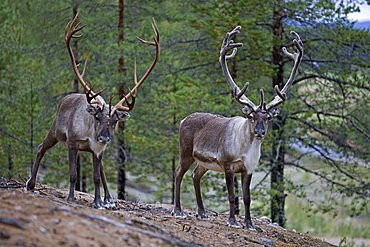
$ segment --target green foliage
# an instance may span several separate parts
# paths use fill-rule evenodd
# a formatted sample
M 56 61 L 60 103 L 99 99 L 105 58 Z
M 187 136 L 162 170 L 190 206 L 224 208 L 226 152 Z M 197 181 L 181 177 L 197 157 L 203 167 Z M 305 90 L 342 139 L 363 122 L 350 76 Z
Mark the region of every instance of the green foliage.
M 296 167 L 305 172 L 299 182 L 289 177 L 284 181 L 284 191 L 308 202 L 307 215 L 324 213 L 337 216 L 342 209 L 351 216 L 362 215 L 367 209 L 370 175 L 367 167 L 369 162 L 369 72 L 369 31 L 355 30 L 346 17 L 348 13 L 356 11 L 358 1 L 305 1 L 301 0 L 287 1 L 186 1 L 125 1 L 124 42 L 117 46 L 117 24 L 118 14 L 116 1 L 45 1 L 37 0 L 27 3 L 5 0 L 0 7 L 0 77 L 1 121 L 0 126 L 0 176 L 27 177 L 30 165 L 35 158 L 37 145 L 42 142 L 54 118 L 57 104 L 63 96 L 73 91 L 73 74 L 63 39 L 65 25 L 71 18 L 73 4 L 77 3 L 81 20 L 86 26 L 83 30 L 84 35 L 77 43 L 79 60 L 88 61 L 87 81 L 107 90 L 103 95 L 106 99 L 112 94 L 117 95 L 117 84 L 124 83 L 126 87 L 133 87 L 133 67 L 136 58 L 139 78 L 152 61 L 154 54 L 152 47 L 143 45 L 136 40 L 136 35 L 148 40 L 151 36 L 150 18 L 155 17 L 161 36 L 162 51 L 159 62 L 139 92 L 135 108 L 126 124 L 125 133 L 116 133 L 124 138 L 130 150 L 127 164 L 128 184 L 145 189 L 154 195 L 152 201 L 171 202 L 173 168 L 178 164 L 178 129 L 181 120 L 195 111 L 209 112 L 230 116 L 241 115 L 239 106 L 231 97 L 230 89 L 225 82 L 218 61 L 220 44 L 226 32 L 239 25 L 243 28 L 236 41 L 244 43 L 231 63 L 233 75 L 239 86 L 250 80 L 248 96 L 253 102 L 258 102 L 258 89 L 264 88 L 267 101 L 274 96 L 271 79 L 278 67 L 272 65 L 272 45 L 285 46 L 292 51 L 290 30 L 298 31 L 304 41 L 305 55 L 296 82 L 288 94 L 288 100 L 281 107 L 285 121 L 279 130 L 269 132 L 263 144 L 263 153 L 257 173 L 253 180 L 254 185 L 258 184 L 253 192 L 252 213 L 256 215 L 269 215 L 269 199 L 278 191 L 269 188 L 269 175 L 273 158 L 272 144 L 284 140 L 285 165 Z M 42 170 L 38 180 L 61 187 L 68 186 L 67 150 L 60 145 L 48 152 L 42 163 Z M 228 206 L 223 174 L 208 172 L 202 180 L 202 190 L 207 208 L 227 212 Z M 105 168 L 110 186 L 115 189 L 116 173 L 116 142 L 104 154 Z M 183 200 L 186 207 L 195 207 L 190 171 L 183 180 Z M 273 12 L 280 8 L 284 10 L 282 38 L 277 39 L 272 36 Z M 82 156 L 82 170 L 87 176 L 88 190 L 92 189 L 91 154 Z M 323 188 L 311 189 L 311 176 L 315 177 L 330 194 L 322 197 L 314 197 L 323 193 Z M 292 63 L 285 58 L 282 62 L 285 79 L 289 76 Z M 126 72 L 118 73 L 118 58 L 124 56 Z M 342 206 L 337 198 L 351 198 L 356 204 L 346 202 Z M 311 155 L 318 155 L 323 161 L 311 161 Z M 318 217 L 312 224 L 320 229 Z M 119 97 L 114 97 L 112 102 L 117 102 Z
M 294 229 L 298 232 L 308 233 L 312 235 L 327 236 L 340 236 L 348 238 L 369 238 L 370 234 L 368 227 L 366 227 L 366 222 L 360 217 L 353 218 L 352 221 L 343 211 L 341 217 L 337 217 L 333 218 L 330 210 L 329 213 L 312 210 L 312 205 L 304 203 L 300 200 L 296 198 L 292 197 L 287 200 L 289 209 L 287 212 L 287 217 L 290 219 L 287 223 L 287 229 Z M 302 210 L 306 211 L 308 213 L 303 215 Z M 366 217 L 364 214 L 362 217 Z

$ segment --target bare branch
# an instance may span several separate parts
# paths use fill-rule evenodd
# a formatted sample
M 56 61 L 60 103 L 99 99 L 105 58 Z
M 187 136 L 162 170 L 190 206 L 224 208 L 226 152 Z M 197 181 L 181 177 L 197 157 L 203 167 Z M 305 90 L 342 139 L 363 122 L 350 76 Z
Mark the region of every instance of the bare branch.
M 320 173 L 315 171 L 313 171 L 305 167 L 295 163 L 287 162 L 286 161 L 285 165 L 292 166 L 299 168 L 304 171 L 315 175 L 321 178 L 334 185 L 336 185 L 344 189 L 342 190 L 345 191 L 349 191 L 362 196 L 366 197 L 370 197 L 370 194 L 366 188 L 368 185 L 365 184 L 364 186 L 360 187 L 351 187 L 336 181 L 332 179 L 327 177 Z M 364 192 L 360 191 L 365 188 Z

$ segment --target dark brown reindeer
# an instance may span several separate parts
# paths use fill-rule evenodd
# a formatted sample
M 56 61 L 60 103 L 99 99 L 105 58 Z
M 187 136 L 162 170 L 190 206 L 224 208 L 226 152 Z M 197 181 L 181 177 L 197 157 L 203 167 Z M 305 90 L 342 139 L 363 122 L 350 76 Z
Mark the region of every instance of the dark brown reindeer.
M 201 195 L 200 182 L 202 176 L 209 170 L 225 173 L 230 210 L 228 222 L 228 226 L 239 228 L 240 226 L 235 217 L 235 199 L 233 187 L 234 173 L 241 173 L 242 186 L 245 209 L 245 216 L 244 223 L 246 228 L 254 229 L 250 214 L 250 186 L 252 175 L 260 159 L 261 144 L 267 132 L 269 120 L 278 113 L 277 106 L 286 99 L 286 92 L 292 84 L 303 55 L 303 45 L 298 33 L 292 32 L 295 36 L 294 43 L 298 53 L 291 54 L 284 47 L 282 52 L 295 62 L 289 78 L 281 91 L 276 87 L 276 96 L 269 104 L 265 103 L 263 89 L 260 90 L 260 104 L 257 106 L 244 95 L 248 86 L 247 82 L 241 90 L 236 84 L 231 76 L 225 61 L 234 57 L 242 43 L 234 43 L 232 38 L 240 32 L 241 27 L 238 26 L 228 33 L 222 43 L 219 60 L 227 82 L 232 89 L 234 98 L 243 106 L 242 111 L 245 117 L 235 117 L 229 118 L 207 113 L 194 113 L 182 120 L 179 132 L 180 152 L 179 165 L 176 171 L 175 180 L 175 200 L 173 214 L 177 217 L 187 217 L 181 208 L 180 197 L 180 188 L 183 177 L 186 172 L 195 161 L 196 165 L 193 175 L 193 181 L 197 204 L 197 215 L 202 218 L 207 218 Z M 231 55 L 226 54 L 232 49 Z
M 111 105 L 111 97 L 108 105 L 100 95 L 103 89 L 95 94 L 89 84 L 83 78 L 86 67 L 86 61 L 82 74 L 80 73 L 76 63 L 76 60 L 70 45 L 71 39 L 80 37 L 77 33 L 84 27 L 77 21 L 78 12 L 66 27 L 65 41 L 71 60 L 73 69 L 78 79 L 85 91 L 85 94 L 72 93 L 63 98 L 59 104 L 56 116 L 52 125 L 47 135 L 38 149 L 37 156 L 32 171 L 31 178 L 27 181 L 26 186 L 28 190 L 32 190 L 35 186 L 36 178 L 40 162 L 47 151 L 59 142 L 63 143 L 68 149 L 70 177 L 70 186 L 69 195 L 67 201 L 71 202 L 75 201 L 74 190 L 77 175 L 76 164 L 77 155 L 79 151 L 86 151 L 93 154 L 93 175 L 95 195 L 93 206 L 97 208 L 116 208 L 113 200 L 109 192 L 103 167 L 102 158 L 105 149 L 110 142 L 113 135 L 115 126 L 118 121 L 125 121 L 129 116 L 128 112 L 132 110 L 134 106 L 137 90 L 149 75 L 156 64 L 158 60 L 160 52 L 159 33 L 153 18 L 152 27 L 154 31 L 154 41 L 150 42 L 137 38 L 146 45 L 152 45 L 156 47 L 156 56 L 148 69 L 139 81 L 137 80 L 136 63 L 135 61 L 134 76 L 135 85 L 131 91 L 126 95 L 114 106 Z M 105 196 L 103 204 L 100 195 L 100 179 L 102 180 Z M 127 101 L 131 97 L 131 104 Z

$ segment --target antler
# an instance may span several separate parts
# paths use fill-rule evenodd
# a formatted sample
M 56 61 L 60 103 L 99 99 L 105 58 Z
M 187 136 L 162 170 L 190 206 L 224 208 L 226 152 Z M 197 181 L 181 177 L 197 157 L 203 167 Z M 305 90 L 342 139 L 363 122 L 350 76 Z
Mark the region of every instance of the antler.
M 77 35 L 76 33 L 83 29 L 85 26 L 80 24 L 82 23 L 81 22 L 77 22 L 77 17 L 78 19 L 79 12 L 77 12 L 71 21 L 67 24 L 65 34 L 65 41 L 71 60 L 73 69 L 79 81 L 83 88 L 84 88 L 88 103 L 92 104 L 93 103 L 97 104 L 101 109 L 103 106 L 103 102 L 100 101 L 99 98 L 95 98 L 99 95 L 104 91 L 104 89 L 99 91 L 100 92 L 95 93 L 92 91 L 93 87 L 94 86 L 90 87 L 89 84 L 84 81 L 83 77 L 85 73 L 87 62 L 85 62 L 82 74 L 79 72 L 77 63 L 70 44 L 72 38 L 79 38 L 83 35 Z
M 240 47 L 244 44 L 240 43 L 235 43 L 232 39 L 234 36 L 240 33 L 241 26 L 237 26 L 231 31 L 227 33 L 224 39 L 220 50 L 220 54 L 219 61 L 221 64 L 222 70 L 227 82 L 233 91 L 233 97 L 240 103 L 249 107 L 252 111 L 256 111 L 258 107 L 250 100 L 244 95 L 245 92 L 250 84 L 246 83 L 241 89 L 237 86 L 232 77 L 227 66 L 227 60 L 232 58 L 236 55 L 237 51 L 237 47 Z M 225 55 L 232 49 L 233 50 L 231 55 Z
M 287 51 L 286 47 L 282 48 L 283 53 L 291 59 L 294 60 L 294 64 L 290 75 L 288 80 L 281 91 L 279 89 L 277 84 L 275 88 L 277 94 L 273 100 L 268 104 L 267 103 L 266 109 L 269 110 L 276 107 L 277 106 L 285 100 L 286 100 L 286 93 L 289 88 L 292 84 L 295 78 L 297 71 L 302 59 L 304 50 L 303 49 L 303 43 L 300 37 L 296 32 L 292 31 L 291 30 L 291 34 L 295 35 L 296 38 L 293 41 L 298 52 L 296 52 L 293 54 Z
M 115 105 L 113 110 L 112 111 L 113 114 L 115 110 L 120 109 L 126 111 L 130 111 L 133 109 L 135 102 L 137 90 L 141 85 L 147 78 L 155 66 L 158 60 L 160 53 L 160 37 L 158 29 L 155 21 L 153 17 L 152 22 L 152 28 L 154 33 L 153 37 L 153 41 L 146 41 L 138 37 L 137 38 L 138 40 L 147 45 L 151 45 L 156 47 L 156 53 L 155 57 L 150 66 L 145 73 L 138 82 L 137 77 L 137 68 L 136 61 L 135 59 L 134 72 L 134 78 L 135 84 L 134 88 L 127 94 L 125 96 L 124 94 L 122 99 Z M 132 98 L 131 103 L 127 102 L 130 97 Z M 127 107 L 122 104 L 126 103 Z

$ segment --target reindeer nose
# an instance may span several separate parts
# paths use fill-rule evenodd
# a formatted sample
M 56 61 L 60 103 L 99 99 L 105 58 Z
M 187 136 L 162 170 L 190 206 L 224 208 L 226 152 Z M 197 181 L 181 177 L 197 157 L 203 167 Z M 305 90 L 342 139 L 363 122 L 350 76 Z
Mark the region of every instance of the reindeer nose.
M 99 136 L 98 138 L 98 142 L 101 143 L 108 143 L 106 144 L 110 143 L 110 137 L 108 136 Z
M 262 129 L 263 130 L 255 128 L 254 130 L 254 134 L 257 136 L 264 136 L 265 135 L 265 131 L 266 130 Z

